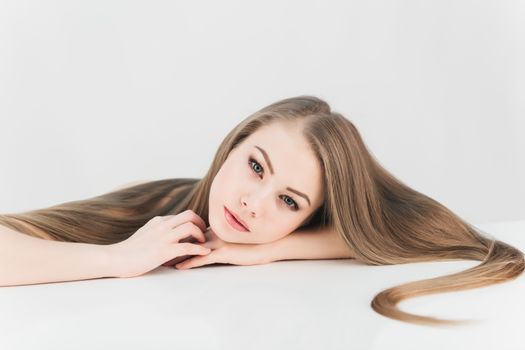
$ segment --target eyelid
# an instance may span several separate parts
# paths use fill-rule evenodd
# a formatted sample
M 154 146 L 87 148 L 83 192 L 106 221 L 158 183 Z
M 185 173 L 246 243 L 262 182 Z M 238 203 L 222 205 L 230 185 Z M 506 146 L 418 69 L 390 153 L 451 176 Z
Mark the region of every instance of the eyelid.
M 288 197 L 293 201 L 295 205 L 291 206 L 287 205 L 289 204 L 284 204 L 287 206 L 291 208 L 291 209 L 298 210 L 301 208 L 298 203 L 296 199 L 292 196 L 288 195 L 284 195 Z M 249 163 L 256 162 L 262 169 L 262 173 L 264 173 L 264 168 L 260 161 L 255 157 L 255 156 L 251 155 L 249 157 Z M 251 170 L 252 172 L 256 174 L 260 179 L 261 175 L 256 173 L 252 168 Z

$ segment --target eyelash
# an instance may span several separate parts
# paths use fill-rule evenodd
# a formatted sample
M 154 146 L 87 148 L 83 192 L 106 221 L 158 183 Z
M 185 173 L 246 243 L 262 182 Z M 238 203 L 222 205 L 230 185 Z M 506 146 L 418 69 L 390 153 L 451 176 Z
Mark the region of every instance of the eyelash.
M 262 170 L 263 173 L 264 171 L 264 169 L 261 164 L 254 159 L 250 157 L 248 162 L 252 171 L 257 175 L 260 175 L 260 173 L 256 173 L 253 169 L 252 164 L 254 163 L 260 166 Z M 299 209 L 299 207 L 293 198 L 289 196 L 285 195 L 285 197 L 289 198 L 293 201 L 293 205 L 291 207 L 285 200 L 285 204 L 291 209 L 295 211 Z M 259 176 L 260 178 L 262 177 L 260 176 Z

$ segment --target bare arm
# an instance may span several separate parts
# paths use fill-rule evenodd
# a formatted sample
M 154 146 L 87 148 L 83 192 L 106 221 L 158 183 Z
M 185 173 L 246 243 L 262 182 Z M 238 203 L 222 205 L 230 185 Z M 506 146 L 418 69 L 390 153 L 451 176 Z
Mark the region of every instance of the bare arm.
M 297 230 L 290 234 L 276 241 L 262 245 L 263 252 L 271 261 L 300 259 L 345 259 L 354 258 L 353 253 L 344 240 L 335 230 L 326 228 L 321 230 Z
M 108 246 L 83 243 L 66 242 L 46 240 L 30 236 L 7 227 L 0 225 L 0 286 L 6 286 L 68 281 L 108 277 L 116 277 L 111 267 L 113 266 L 112 257 L 108 250 Z
M 326 228 L 322 229 L 296 230 L 290 234 L 278 240 L 272 242 L 259 244 L 242 244 L 226 242 L 219 238 L 211 229 L 207 229 L 205 235 L 207 239 L 202 245 L 213 250 L 209 255 L 190 257 L 175 265 L 177 269 L 181 270 L 217 263 L 221 263 L 237 265 L 250 265 L 265 264 L 281 260 L 328 259 L 351 259 L 355 256 L 342 237 L 334 230 Z

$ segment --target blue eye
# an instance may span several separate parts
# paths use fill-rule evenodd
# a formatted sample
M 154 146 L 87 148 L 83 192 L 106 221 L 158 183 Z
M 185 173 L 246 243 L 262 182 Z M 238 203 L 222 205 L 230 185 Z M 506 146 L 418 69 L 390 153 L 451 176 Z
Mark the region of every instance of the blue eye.
M 251 169 L 262 179 L 261 175 L 264 171 L 263 167 L 255 160 L 253 158 L 249 158 L 249 164 Z M 294 211 L 299 209 L 299 207 L 292 197 L 285 195 L 282 196 L 285 198 L 284 202 Z M 255 170 L 255 167 L 251 165 L 254 165 L 260 168 L 260 170 Z M 288 199 L 291 201 L 286 201 L 286 199 Z
M 254 164 L 260 168 L 261 169 L 260 172 L 255 170 L 254 169 L 253 166 L 251 166 L 252 170 L 256 171 L 254 172 L 257 174 L 261 174 L 259 173 L 264 171 L 264 170 L 262 166 L 256 161 L 254 159 L 250 158 L 249 161 L 250 165 Z

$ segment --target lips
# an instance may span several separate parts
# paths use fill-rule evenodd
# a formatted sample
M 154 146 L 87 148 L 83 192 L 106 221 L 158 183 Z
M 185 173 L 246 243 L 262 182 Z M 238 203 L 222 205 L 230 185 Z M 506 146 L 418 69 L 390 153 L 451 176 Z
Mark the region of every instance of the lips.
M 238 215 L 229 210 L 225 205 L 224 207 L 225 211 L 225 215 L 229 214 L 229 216 L 235 220 L 237 224 L 241 227 L 246 231 L 249 231 L 248 227 L 245 222 L 241 219 L 240 219 Z M 227 218 L 228 220 L 228 215 Z

